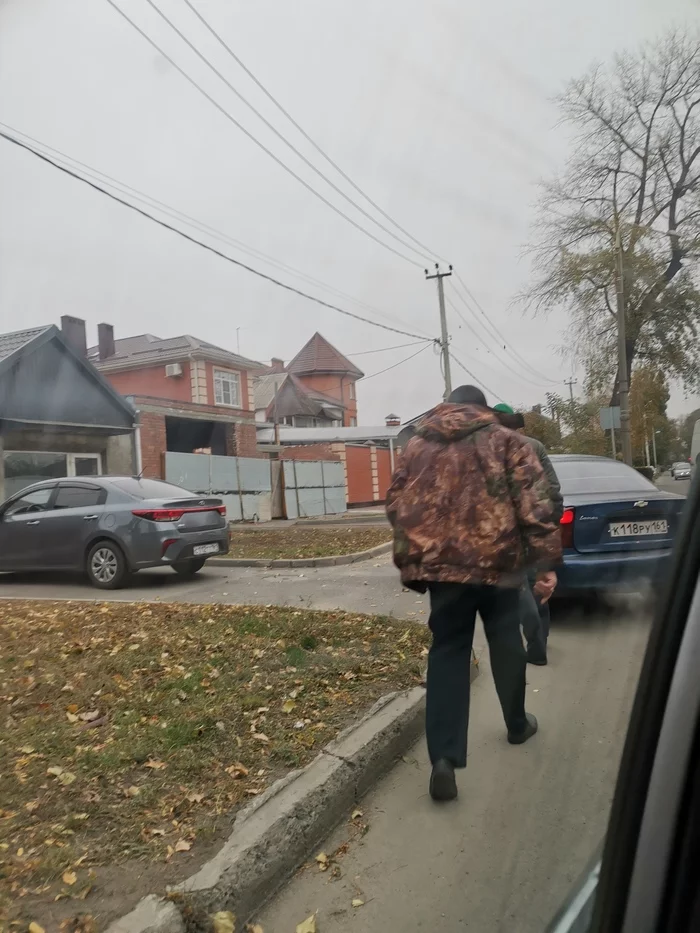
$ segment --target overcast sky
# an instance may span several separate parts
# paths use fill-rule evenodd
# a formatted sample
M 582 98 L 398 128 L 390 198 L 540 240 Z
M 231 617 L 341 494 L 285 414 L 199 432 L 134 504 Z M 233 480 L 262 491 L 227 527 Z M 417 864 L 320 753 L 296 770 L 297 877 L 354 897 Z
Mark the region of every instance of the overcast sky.
M 516 365 L 482 330 L 447 286 L 476 334 L 448 307 L 455 355 L 495 394 L 516 405 L 541 402 L 548 387 L 563 391 L 570 369 L 555 352 L 566 339 L 564 317 L 534 322 L 510 306 L 529 274 L 520 249 L 527 242 L 537 181 L 563 165 L 568 143 L 550 98 L 592 63 L 698 17 L 695 0 L 590 0 L 585 4 L 555 0 L 509 0 L 488 4 L 458 0 L 255 0 L 192 0 L 247 66 L 355 182 L 417 239 L 453 263 L 490 318 L 542 379 Z M 0 0 L 0 121 L 226 233 L 229 237 L 352 297 L 342 297 L 207 237 L 230 255 L 344 308 L 410 332 L 435 337 L 439 332 L 435 283 L 344 221 L 274 163 L 142 39 L 104 0 Z M 148 332 L 164 337 L 190 333 L 252 357 L 290 359 L 316 329 L 348 356 L 412 340 L 350 319 L 284 291 L 198 248 L 0 140 L 0 331 L 56 322 L 66 313 L 86 318 L 91 344 L 99 321 L 113 322 L 118 337 Z M 117 0 L 120 6 L 228 111 L 305 180 L 384 241 L 406 251 L 347 204 L 278 140 L 194 55 L 143 0 Z M 435 404 L 442 392 L 438 359 L 430 346 L 414 359 L 358 386 L 360 424 L 378 424 L 390 410 L 406 418 Z M 372 211 L 313 150 L 197 21 L 182 0 L 155 0 L 237 89 L 341 187 Z M 401 361 L 419 346 L 352 357 L 368 376 Z M 670 413 L 688 411 L 699 402 L 674 391 Z M 456 369 L 454 384 L 472 380 Z

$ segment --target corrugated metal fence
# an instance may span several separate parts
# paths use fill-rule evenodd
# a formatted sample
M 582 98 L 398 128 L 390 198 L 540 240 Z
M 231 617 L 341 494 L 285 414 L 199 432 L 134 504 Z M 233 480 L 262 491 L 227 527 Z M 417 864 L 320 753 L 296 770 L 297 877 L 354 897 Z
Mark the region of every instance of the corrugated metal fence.
M 227 508 L 227 514 L 230 521 L 269 521 L 272 517 L 273 490 L 272 485 L 272 467 L 278 467 L 274 475 L 283 475 L 285 516 L 274 516 L 292 518 L 341 513 L 346 509 L 345 475 L 342 463 L 326 461 L 274 461 L 261 459 L 167 452 L 165 456 L 165 477 L 167 481 L 197 493 L 220 496 Z
M 310 461 L 284 460 L 283 464 L 286 516 L 290 518 L 342 513 L 346 508 L 345 474 L 342 463 L 330 461 Z

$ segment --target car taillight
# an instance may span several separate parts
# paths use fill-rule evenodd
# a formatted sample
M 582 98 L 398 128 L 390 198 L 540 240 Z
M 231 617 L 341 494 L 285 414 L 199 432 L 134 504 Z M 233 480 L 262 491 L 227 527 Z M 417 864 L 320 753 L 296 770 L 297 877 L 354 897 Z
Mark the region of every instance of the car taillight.
M 224 517 L 226 513 L 226 506 L 216 506 L 173 509 L 140 509 L 132 510 L 133 515 L 152 521 L 159 522 L 177 522 L 187 513 L 212 511 L 216 511 Z
M 573 548 L 573 536 L 575 512 L 574 508 L 567 508 L 564 511 L 560 520 L 562 545 L 563 549 Z

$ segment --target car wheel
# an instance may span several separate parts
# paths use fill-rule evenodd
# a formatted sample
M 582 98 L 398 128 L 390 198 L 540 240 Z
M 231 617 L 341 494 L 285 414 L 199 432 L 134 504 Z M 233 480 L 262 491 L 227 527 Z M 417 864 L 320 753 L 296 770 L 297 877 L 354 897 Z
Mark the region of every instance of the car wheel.
M 124 584 L 128 571 L 125 557 L 120 547 L 113 542 L 104 540 L 96 543 L 89 551 L 86 564 L 87 574 L 91 584 L 97 588 L 104 589 L 118 589 Z
M 189 560 L 177 562 L 171 565 L 177 574 L 184 578 L 192 577 L 202 569 L 205 563 L 205 559 L 200 559 L 196 560 Z

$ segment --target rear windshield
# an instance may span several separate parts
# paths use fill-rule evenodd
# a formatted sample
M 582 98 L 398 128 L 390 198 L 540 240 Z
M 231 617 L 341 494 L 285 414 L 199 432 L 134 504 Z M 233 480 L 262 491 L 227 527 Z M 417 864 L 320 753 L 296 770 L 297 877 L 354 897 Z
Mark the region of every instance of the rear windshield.
M 195 497 L 194 493 L 184 489 L 161 481 L 149 479 L 126 478 L 114 481 L 115 486 L 136 499 L 165 499 Z
M 624 464 L 610 460 L 551 460 L 560 481 L 563 495 L 597 493 L 629 493 L 633 495 L 639 492 L 644 493 L 656 487 L 635 470 Z

